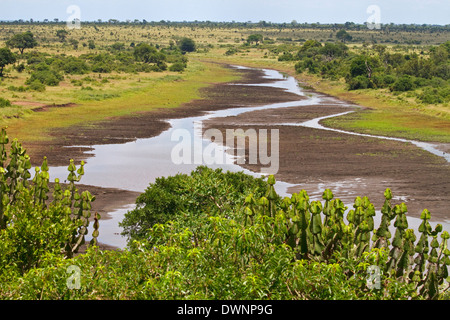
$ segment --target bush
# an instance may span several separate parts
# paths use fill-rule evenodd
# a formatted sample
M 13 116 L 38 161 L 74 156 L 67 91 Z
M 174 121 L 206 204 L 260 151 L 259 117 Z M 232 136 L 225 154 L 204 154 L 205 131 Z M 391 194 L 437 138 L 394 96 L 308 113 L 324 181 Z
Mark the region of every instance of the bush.
M 409 75 L 404 75 L 396 80 L 392 86 L 391 89 L 392 91 L 396 91 L 403 92 L 411 90 L 414 88 L 414 83 L 412 77 L 408 76 Z
M 41 71 L 36 71 L 32 72 L 30 78 L 24 83 L 30 85 L 31 84 L 35 81 L 39 81 L 42 84 L 52 86 L 56 86 L 60 83 L 59 82 L 63 80 L 63 76 L 57 72 L 53 70 L 45 70 Z
M 62 66 L 62 70 L 67 74 L 81 74 L 79 75 L 85 74 L 89 72 L 89 66 L 83 61 L 76 59 L 69 59 L 71 60 L 65 62 Z
M 196 46 L 195 41 L 189 38 L 183 38 L 179 41 L 178 45 L 181 51 L 184 52 L 193 52 L 196 50 Z
M 170 71 L 177 72 L 183 72 L 185 70 L 186 66 L 186 64 L 181 62 L 176 62 L 170 66 L 169 69 Z
M 236 54 L 239 51 L 236 48 L 232 47 L 228 49 L 224 54 L 224 55 L 229 56 Z
M 422 93 L 418 95 L 418 100 L 423 103 L 430 104 L 436 104 L 448 102 L 450 101 L 450 89 L 445 87 L 440 89 L 436 88 L 425 88 L 423 92 Z
M 46 89 L 45 85 L 38 80 L 37 79 L 30 83 L 29 82 L 28 89 L 35 91 L 40 92 L 46 91 L 44 90 Z
M 429 222 L 430 214 L 426 209 L 421 215 L 420 238 L 417 242 L 413 230 L 408 228 L 405 204 L 391 206 L 392 195 L 389 189 L 384 192 L 385 200 L 381 210 L 382 218 L 377 230 L 374 223 L 375 208 L 366 197 L 357 197 L 350 211 L 328 188 L 323 193 L 323 201 L 310 201 L 305 189 L 281 200 L 274 190 L 275 178 L 270 176 L 266 184 L 266 193 L 246 193 L 245 189 L 249 181 L 256 182 L 253 177 L 237 173 L 224 173 L 202 167 L 191 174 L 164 178 L 150 187 L 142 196 L 147 198 L 146 203 L 137 203 L 137 208 L 145 218 L 160 210 L 162 220 L 145 230 L 145 238 L 129 242 L 129 247 L 124 250 L 99 251 L 95 247 L 89 248 L 87 253 L 71 259 L 64 259 L 59 255 L 48 255 L 43 258 L 39 269 L 33 269 L 20 276 L 9 273 L 0 273 L 0 294 L 12 299 L 78 299 L 199 300 L 289 300 L 384 299 L 393 300 L 448 299 L 448 265 L 450 265 L 448 246 L 449 234 L 439 225 L 432 229 Z M 80 266 L 81 273 L 80 290 L 67 290 L 67 269 L 70 265 Z M 226 192 L 237 202 L 227 205 Z M 165 211 L 174 213 L 167 217 L 162 215 Z M 233 186 L 238 186 L 241 192 L 234 192 Z M 395 232 L 391 236 L 390 224 Z
M 14 67 L 19 73 L 23 72 L 25 70 L 25 66 L 24 63 L 20 63 L 20 64 Z
M 353 78 L 352 78 L 348 81 L 349 89 L 350 90 L 366 89 L 370 87 L 370 83 L 369 79 L 366 76 L 360 75 Z
M 387 74 L 383 76 L 383 82 L 384 86 L 388 86 L 392 84 L 396 81 L 396 78 L 393 76 L 389 74 Z
M 292 53 L 288 52 L 284 52 L 283 54 L 278 57 L 278 61 L 294 61 L 295 59 L 294 55 Z
M 9 142 L 5 129 L 3 128 L 0 134 L 0 161 L 2 165 L 0 172 L 0 193 L 2 200 L 0 207 L 0 276 L 4 269 L 14 268 L 18 272 L 22 274 L 33 268 L 38 268 L 45 255 L 59 255 L 70 259 L 76 253 L 83 244 L 89 222 L 91 203 L 95 198 L 87 191 L 79 193 L 74 181 L 79 181 L 84 172 L 83 163 L 77 171 L 72 159 L 68 168 L 69 174 L 67 179 L 68 185 L 64 190 L 56 178 L 51 201 L 49 203 L 49 168 L 45 157 L 41 167 L 36 169 L 34 177 L 31 181 L 31 161 L 22 146 L 16 139 L 11 143 L 9 156 L 6 151 L 6 146 Z M 98 225 L 94 225 L 93 239 L 92 244 L 96 244 Z
M 242 204 L 246 194 L 253 191 L 257 197 L 265 192 L 267 185 L 263 180 L 239 173 L 223 172 L 219 169 L 213 170 L 203 166 L 198 168 L 189 175 L 181 174 L 171 177 L 164 177 L 156 179 L 155 183 L 149 185 L 145 192 L 138 197 L 136 201 L 137 206 L 135 210 L 128 212 L 120 225 L 125 228 L 123 234 L 133 239 L 141 239 L 147 237 L 148 229 L 156 223 L 164 223 L 172 219 L 187 217 L 192 218 L 204 212 L 211 214 L 228 210 Z
M 1 97 L 0 98 L 0 108 L 9 107 L 11 106 L 11 102 L 8 100 Z
M 92 65 L 92 71 L 98 73 L 110 73 L 112 70 L 112 66 L 109 64 L 102 62 L 98 62 Z
M 19 87 L 14 86 L 10 86 L 9 85 L 8 90 L 18 92 L 26 92 L 27 90 L 27 88 L 23 86 L 17 86 Z

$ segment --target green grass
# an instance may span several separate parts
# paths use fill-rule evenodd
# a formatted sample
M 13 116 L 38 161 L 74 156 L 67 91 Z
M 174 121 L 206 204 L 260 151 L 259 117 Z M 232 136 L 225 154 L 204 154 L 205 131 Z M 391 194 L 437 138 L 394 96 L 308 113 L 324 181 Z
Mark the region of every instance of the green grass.
M 238 77 L 231 71 L 219 65 L 202 62 L 193 59 L 185 73 L 174 75 L 162 75 L 158 77 L 142 78 L 138 88 L 129 85 L 122 89 L 113 88 L 101 92 L 97 89 L 90 91 L 78 89 L 67 94 L 58 88 L 53 88 L 57 91 L 52 97 L 62 96 L 57 100 L 65 98 L 65 102 L 75 102 L 78 106 L 69 108 L 52 108 L 45 112 L 26 112 L 19 118 L 3 119 L 2 126 L 8 125 L 8 134 L 24 141 L 48 140 L 52 138 L 47 134 L 51 129 L 66 127 L 83 123 L 94 123 L 105 119 L 129 115 L 138 112 L 143 112 L 161 108 L 175 108 L 194 99 L 201 98 L 199 89 L 213 83 L 230 81 Z M 107 98 L 108 93 L 117 96 Z
M 428 141 L 450 143 L 450 138 L 449 125 L 447 121 L 431 116 L 403 110 L 400 113 L 398 109 L 395 108 L 382 110 L 378 109 L 372 110 L 363 110 L 359 111 L 339 117 L 326 119 L 322 122 L 325 126 L 362 133 L 376 135 L 404 138 L 409 140 Z

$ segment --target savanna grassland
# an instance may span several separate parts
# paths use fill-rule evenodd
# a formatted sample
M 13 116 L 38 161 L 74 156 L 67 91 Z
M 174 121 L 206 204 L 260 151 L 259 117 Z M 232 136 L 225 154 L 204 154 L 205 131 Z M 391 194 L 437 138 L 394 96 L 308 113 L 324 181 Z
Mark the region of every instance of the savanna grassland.
M 30 74 L 30 69 L 19 72 L 10 65 L 10 71 L 1 83 L 2 97 L 11 101 L 13 106 L 2 110 L 4 124 L 18 117 L 27 118 L 29 109 L 45 105 L 74 103 L 80 105 L 101 106 L 107 104 L 107 108 L 101 107 L 105 114 L 89 107 L 96 119 L 125 113 L 139 110 L 135 102 L 125 110 L 120 110 L 121 100 L 132 96 L 139 101 L 137 93 L 152 86 L 155 81 L 181 86 L 176 97 L 188 101 L 196 97 L 195 92 L 201 85 L 194 88 L 190 86 L 201 78 L 203 85 L 216 81 L 229 80 L 232 75 L 219 68 L 204 67 L 207 61 L 221 62 L 274 68 L 295 76 L 304 83 L 322 92 L 327 93 L 372 109 L 370 112 L 362 112 L 326 121 L 328 125 L 374 134 L 384 134 L 422 140 L 448 142 L 448 78 L 443 81 L 432 75 L 426 76 L 431 84 L 416 86 L 413 90 L 393 91 L 387 85 L 379 87 L 375 90 L 364 84 L 356 90 L 348 90 L 349 84 L 345 79 L 347 70 L 342 70 L 331 76 L 305 68 L 299 74 L 294 66 L 299 63 L 295 56 L 306 40 L 315 40 L 324 44 L 341 42 L 336 36 L 340 26 L 310 25 L 306 28 L 278 25 L 213 24 L 166 24 L 82 24 L 82 28 L 69 30 L 62 41 L 57 35 L 58 30 L 64 29 L 66 25 L 61 24 L 1 25 L 0 36 L 4 43 L 14 34 L 31 29 L 40 46 L 24 51 L 28 56 L 35 52 L 52 56 L 68 56 L 86 59 L 88 55 L 110 55 L 122 53 L 122 65 L 132 54 L 134 44 L 148 43 L 168 52 L 175 47 L 176 42 L 185 37 L 192 39 L 196 42 L 196 51 L 188 54 L 190 62 L 186 71 L 182 73 L 165 70 L 150 72 L 122 67 L 115 70 L 96 68 L 83 72 L 62 70 L 63 78 L 56 86 L 46 86 L 46 91 L 24 90 L 23 86 Z M 436 27 L 386 26 L 381 30 L 370 30 L 362 26 L 348 25 L 348 33 L 352 39 L 346 43 L 347 49 L 346 55 L 362 55 L 381 60 L 381 52 L 393 56 L 415 56 L 428 60 L 430 54 L 429 49 L 444 43 L 448 40 L 448 27 Z M 172 96 L 158 97 L 166 91 L 158 90 L 150 94 L 154 102 L 146 101 L 145 107 L 177 106 L 182 100 L 170 102 Z M 47 126 L 68 125 L 87 120 L 76 115 L 69 118 L 63 115 L 64 120 L 46 123 L 40 120 L 39 131 Z M 264 40 L 249 44 L 247 40 L 251 34 L 261 35 Z M 44 137 L 29 127 L 30 138 Z M 69 112 L 86 114 L 83 109 L 73 108 Z M 16 66 L 27 62 L 24 58 L 16 62 Z M 169 60 L 176 61 L 175 55 L 168 55 Z M 186 82 L 175 83 L 186 77 L 190 79 Z M 318 56 L 312 59 L 331 59 Z M 24 134 L 23 130 L 13 133 Z M 447 68 L 440 74 L 446 74 Z M 14 131 L 14 124 L 9 128 Z
M 326 120 L 325 125 L 365 133 L 450 144 L 450 30 L 448 26 L 385 25 L 379 30 L 369 30 L 366 26 L 349 23 L 344 25 L 247 23 L 169 23 L 125 23 L 113 20 L 102 23 L 81 23 L 80 29 L 67 29 L 65 23 L 0 23 L 0 123 L 2 128 L 0 140 L 0 299 L 167 299 L 255 300 L 368 299 L 448 299 L 449 234 L 440 225 L 430 226 L 431 213 L 423 207 L 418 230 L 409 229 L 405 203 L 394 204 L 394 195 L 386 185 L 379 205 L 381 222 L 375 226 L 375 205 L 365 196 L 355 198 L 350 209 L 328 189 L 323 190 L 322 201 L 312 201 L 304 189 L 282 199 L 275 191 L 276 177 L 260 178 L 201 167 L 191 173 L 159 178 L 137 197 L 136 206 L 121 223 L 130 245 L 122 250 L 99 250 L 97 238 L 101 230 L 101 218 L 91 209 L 96 197 L 88 191 L 81 191 L 79 183 L 84 173 L 84 162 L 69 161 L 67 183 L 50 180 L 48 159 L 30 159 L 42 145 L 55 140 L 69 140 L 74 130 L 135 117 L 180 110 L 190 102 L 208 98 L 206 88 L 240 79 L 241 74 L 225 66 L 231 64 L 274 69 L 293 76 L 306 87 L 364 107 L 350 115 Z M 81 271 L 81 281 L 68 282 L 68 270 L 75 265 Z M 444 164 L 436 161 L 430 164 L 438 173 Z M 374 266 L 379 273 L 377 278 L 367 276 Z M 32 162 L 40 165 L 33 173 Z M 92 239 L 89 244 L 84 239 L 88 234 Z

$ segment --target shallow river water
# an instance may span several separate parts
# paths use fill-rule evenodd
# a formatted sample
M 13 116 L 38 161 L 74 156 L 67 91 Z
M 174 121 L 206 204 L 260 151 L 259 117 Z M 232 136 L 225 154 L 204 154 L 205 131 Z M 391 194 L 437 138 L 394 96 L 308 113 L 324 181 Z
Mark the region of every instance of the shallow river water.
M 245 84 L 249 85 L 268 86 L 284 89 L 299 96 L 299 101 L 284 102 L 255 107 L 242 107 L 209 112 L 202 116 L 170 120 L 170 128 L 157 136 L 123 144 L 96 145 L 92 146 L 91 157 L 86 161 L 85 174 L 82 179 L 83 184 L 101 187 L 114 188 L 142 192 L 158 177 L 174 175 L 178 173 L 184 173 L 188 174 L 200 164 L 215 162 L 206 156 L 204 150 L 212 145 L 210 141 L 203 139 L 202 122 L 212 118 L 233 116 L 247 112 L 266 109 L 283 108 L 306 105 L 317 105 L 323 103 L 347 106 L 345 102 L 318 94 L 306 94 L 293 77 L 286 76 L 277 71 L 264 69 L 265 77 L 273 80 L 273 82 L 261 84 Z M 126 247 L 126 239 L 120 236 L 121 230 L 118 225 L 127 211 L 134 208 L 134 203 L 109 213 L 113 219 L 100 221 L 100 232 L 99 241 L 103 243 L 121 248 Z M 215 144 L 215 151 L 221 153 L 222 161 L 207 165 L 213 169 L 218 168 L 235 172 L 240 171 L 256 176 L 262 175 L 245 169 L 235 163 L 224 147 Z M 192 147 L 191 164 L 176 164 L 173 155 L 173 151 L 181 146 L 181 141 Z M 318 118 L 301 123 L 279 123 L 273 125 L 289 125 L 302 126 L 326 130 L 332 130 L 342 133 L 357 134 L 324 127 L 318 122 L 322 119 L 341 115 L 339 114 Z M 410 141 L 419 147 L 445 158 L 450 162 L 450 155 L 444 153 L 432 144 Z M 67 166 L 50 168 L 50 176 L 53 181 L 56 177 L 63 181 L 67 175 Z M 286 190 L 293 185 L 278 180 L 276 184 L 277 191 L 280 195 L 289 196 Z M 417 229 L 421 220 L 409 217 L 410 228 Z M 440 221 L 445 230 L 450 230 L 448 221 Z M 407 141 L 403 139 L 376 137 L 382 139 L 391 139 L 401 141 Z M 185 139 L 181 139 L 181 133 Z M 235 68 L 245 68 L 239 66 Z

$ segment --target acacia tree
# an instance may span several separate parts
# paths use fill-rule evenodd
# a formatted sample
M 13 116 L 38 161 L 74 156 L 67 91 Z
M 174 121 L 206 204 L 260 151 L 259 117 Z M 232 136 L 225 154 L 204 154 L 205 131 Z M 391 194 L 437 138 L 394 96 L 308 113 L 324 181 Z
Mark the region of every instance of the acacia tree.
M 263 36 L 260 34 L 251 34 L 253 35 L 249 35 L 247 39 L 247 42 L 251 44 L 251 43 L 255 42 L 256 44 L 256 45 L 263 40 Z
M 4 48 L 0 48 L 0 77 L 3 77 L 3 70 L 6 65 L 14 63 L 16 60 L 16 58 L 14 54 L 9 48 L 5 47 Z
M 67 30 L 61 29 L 59 30 L 57 30 L 56 35 L 59 39 L 60 42 L 65 42 L 66 40 L 67 35 L 69 34 Z
M 12 48 L 16 48 L 19 49 L 21 56 L 23 53 L 24 49 L 33 48 L 37 46 L 38 44 L 34 37 L 34 35 L 29 31 L 23 33 L 14 35 L 11 39 L 6 42 L 7 45 Z
M 164 54 L 160 52 L 154 47 L 150 45 L 145 43 L 140 43 L 142 44 L 137 45 L 134 50 L 134 55 L 136 60 L 141 61 L 145 63 L 159 63 L 165 61 L 166 58 Z
M 340 29 L 336 34 L 336 38 L 340 40 L 345 43 L 346 41 L 350 41 L 352 40 L 352 36 L 343 29 Z

